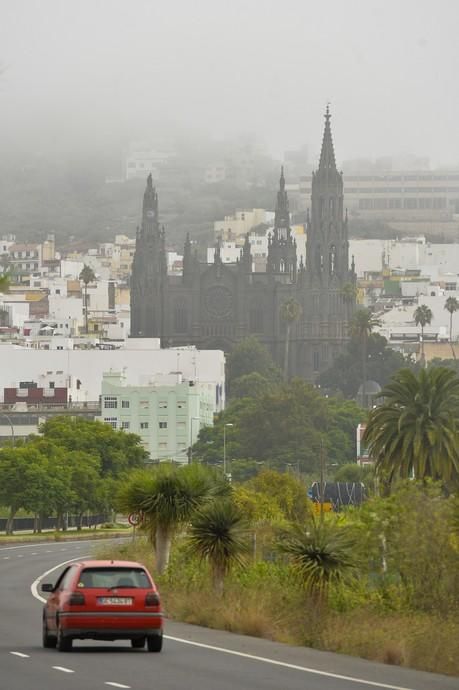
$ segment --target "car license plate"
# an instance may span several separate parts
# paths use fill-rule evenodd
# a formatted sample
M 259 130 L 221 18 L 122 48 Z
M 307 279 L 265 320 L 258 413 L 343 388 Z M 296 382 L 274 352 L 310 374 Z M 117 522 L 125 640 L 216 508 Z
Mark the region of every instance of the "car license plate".
M 132 605 L 133 600 L 132 597 L 99 597 L 97 601 L 102 605 Z

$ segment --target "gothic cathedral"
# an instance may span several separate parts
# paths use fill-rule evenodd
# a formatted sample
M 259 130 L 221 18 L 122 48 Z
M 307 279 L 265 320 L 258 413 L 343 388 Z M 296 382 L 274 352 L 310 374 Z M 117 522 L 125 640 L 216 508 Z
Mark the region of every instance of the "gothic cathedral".
M 295 309 L 297 317 L 290 325 L 289 374 L 312 382 L 329 366 L 348 341 L 348 323 L 355 307 L 355 277 L 354 264 L 349 268 L 348 243 L 348 220 L 343 208 L 343 178 L 336 165 L 330 123 L 330 113 L 327 107 L 319 167 L 313 174 L 311 196 L 311 211 L 306 224 L 307 240 L 306 258 L 297 257 L 296 244 L 291 232 L 287 193 L 282 170 L 276 206 L 274 228 L 269 241 L 266 273 L 253 273 L 251 248 L 247 237 L 238 261 L 233 264 L 222 263 L 218 244 L 213 264 L 199 262 L 188 235 L 185 243 L 182 276 L 168 276 L 164 228 L 159 224 L 158 197 L 149 175 L 143 202 L 142 222 L 137 234 L 131 281 L 131 337 L 159 337 L 163 346 L 195 345 L 198 349 L 222 349 L 228 352 L 236 342 L 249 335 L 255 336 L 269 348 L 276 362 L 283 367 L 287 324 L 282 314 L 282 305 L 293 299 L 300 306 Z

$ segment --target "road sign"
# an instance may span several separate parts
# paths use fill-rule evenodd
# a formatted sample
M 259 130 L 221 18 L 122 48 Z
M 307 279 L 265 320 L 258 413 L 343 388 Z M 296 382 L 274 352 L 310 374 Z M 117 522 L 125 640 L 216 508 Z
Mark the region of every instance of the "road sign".
M 128 519 L 129 524 L 134 527 L 138 526 L 142 521 L 142 514 L 140 513 L 134 513 L 136 512 L 129 514 Z

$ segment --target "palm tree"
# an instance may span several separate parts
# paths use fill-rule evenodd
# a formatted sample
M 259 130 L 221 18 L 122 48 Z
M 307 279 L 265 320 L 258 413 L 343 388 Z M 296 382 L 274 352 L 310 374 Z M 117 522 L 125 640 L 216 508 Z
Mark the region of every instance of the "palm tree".
M 347 282 L 343 287 L 341 291 L 342 298 L 345 304 L 349 315 L 349 307 L 355 304 L 357 296 L 357 288 L 354 283 Z
M 196 512 L 191 524 L 188 540 L 190 551 L 202 560 L 207 560 L 211 567 L 214 590 L 219 595 L 223 594 L 224 579 L 233 565 L 243 565 L 249 550 L 248 535 L 244 515 L 240 508 L 229 499 L 222 501 L 212 501 Z
M 302 307 L 295 299 L 291 298 L 281 305 L 280 312 L 281 317 L 286 323 L 286 331 L 284 357 L 284 380 L 288 381 L 289 357 L 289 347 L 292 324 L 298 321 L 302 313 Z
M 144 469 L 133 473 L 121 489 L 118 496 L 118 506 L 122 511 L 142 513 L 143 518 L 142 527 L 148 532 L 156 553 L 156 565 L 159 573 L 163 573 L 168 565 L 172 540 L 179 527 L 189 521 L 192 514 L 202 503 L 217 495 L 225 495 L 230 489 L 228 483 L 221 480 L 215 472 L 196 464 L 186 466 L 179 469 L 169 463 L 163 463 L 151 469 Z
M 391 381 L 380 393 L 383 403 L 371 412 L 362 441 L 367 446 L 370 456 L 375 460 L 377 473 L 386 473 L 390 482 L 399 477 L 421 479 L 428 477 L 445 481 L 459 477 L 459 447 L 457 443 L 457 436 L 459 429 L 459 378 L 453 370 L 442 367 L 432 367 L 420 371 L 418 376 L 410 370 L 402 369 L 394 375 Z
M 278 545 L 279 550 L 288 555 L 294 568 L 302 579 L 306 588 L 315 598 L 317 604 L 323 601 L 331 584 L 339 581 L 348 575 L 352 574 L 356 566 L 355 555 L 355 539 L 346 528 L 338 525 L 334 522 L 322 521 L 311 516 L 310 521 L 304 525 L 294 525 L 285 533 Z
M 357 309 L 349 324 L 349 330 L 351 337 L 355 339 L 360 343 L 362 355 L 362 402 L 365 409 L 368 405 L 367 392 L 367 371 L 368 349 L 368 341 L 373 329 L 381 324 L 380 320 L 374 316 L 370 309 L 367 308 Z
M 453 315 L 459 308 L 459 301 L 454 297 L 448 297 L 445 303 L 444 308 L 449 312 L 450 316 L 450 345 L 452 352 L 452 354 L 455 361 L 456 359 L 455 351 L 452 342 L 452 325 Z
M 423 365 L 425 364 L 424 347 L 424 327 L 432 322 L 433 315 L 431 309 L 426 305 L 419 305 L 414 312 L 414 320 L 417 326 L 421 326 L 421 361 Z
M 96 276 L 92 268 L 85 264 L 81 272 L 80 271 L 79 279 L 84 283 L 85 299 L 85 329 L 86 335 L 88 332 L 88 294 L 87 292 L 89 283 L 95 282 Z

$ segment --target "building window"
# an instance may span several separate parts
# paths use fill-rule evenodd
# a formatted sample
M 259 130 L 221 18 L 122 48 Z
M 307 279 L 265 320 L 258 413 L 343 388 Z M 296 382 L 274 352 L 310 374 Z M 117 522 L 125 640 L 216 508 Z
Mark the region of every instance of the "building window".
M 313 366 L 314 372 L 318 372 L 319 371 L 320 365 L 319 353 L 318 351 L 314 351 L 313 356 Z
M 149 409 L 149 401 L 147 400 L 142 400 L 139 402 L 139 406 L 143 409 Z
M 109 418 L 104 418 L 104 422 L 110 425 L 113 429 L 117 429 L 117 418 L 115 417 L 107 417 Z
M 130 401 L 128 400 L 122 400 L 122 402 L 121 407 L 126 409 L 129 408 L 130 408 Z
M 105 396 L 104 401 L 104 408 L 113 408 L 113 409 L 117 408 L 117 397 L 113 396 Z
M 186 404 L 186 401 L 177 401 L 177 408 L 181 409 L 185 408 Z
M 121 428 L 124 429 L 129 429 L 130 427 L 130 422 L 128 421 L 122 421 Z
M 55 383 L 54 381 L 50 381 L 49 384 L 49 388 L 54 389 L 55 387 Z
M 140 429 L 148 429 L 149 427 L 149 423 L 147 422 L 141 422 L 140 425 Z
M 159 428 L 162 429 L 166 429 L 167 427 L 167 422 L 165 421 L 160 421 L 159 424 Z
M 159 404 L 159 408 L 162 409 L 167 409 L 168 406 L 167 401 L 160 401 Z
M 165 442 L 160 442 L 158 445 L 159 448 L 162 449 L 167 449 L 167 443 Z

